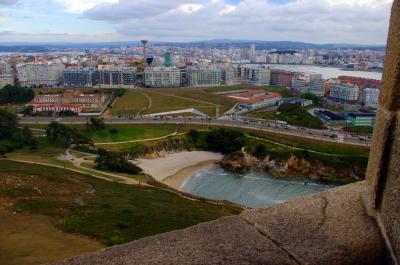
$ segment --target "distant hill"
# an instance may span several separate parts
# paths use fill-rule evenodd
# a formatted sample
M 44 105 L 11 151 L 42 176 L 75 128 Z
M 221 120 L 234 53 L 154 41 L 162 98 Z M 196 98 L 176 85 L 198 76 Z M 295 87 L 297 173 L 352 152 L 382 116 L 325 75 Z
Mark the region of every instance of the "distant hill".
M 286 50 L 317 49 L 333 49 L 342 48 L 365 49 L 381 50 L 386 47 L 383 45 L 371 45 L 349 44 L 318 44 L 290 41 L 269 41 L 247 40 L 238 40 L 220 39 L 218 40 L 210 40 L 190 42 L 157 42 L 159 41 L 150 42 L 150 46 L 161 46 L 184 47 L 215 48 L 226 48 L 230 47 L 243 48 L 249 47 L 251 44 L 255 44 L 258 50 L 269 49 Z M 122 41 L 120 42 L 86 43 L 5 43 L 0 43 L 0 52 L 41 53 L 59 51 L 66 49 L 80 49 L 103 48 L 111 48 L 127 46 L 139 46 L 142 44 L 138 41 Z

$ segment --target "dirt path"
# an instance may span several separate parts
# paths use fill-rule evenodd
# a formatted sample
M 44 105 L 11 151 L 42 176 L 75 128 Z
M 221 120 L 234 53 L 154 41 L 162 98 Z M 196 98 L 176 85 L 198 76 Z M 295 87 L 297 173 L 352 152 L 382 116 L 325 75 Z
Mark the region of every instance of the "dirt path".
M 123 144 L 130 143 L 143 142 L 159 140 L 165 139 L 174 136 L 178 136 L 186 134 L 184 133 L 177 133 L 177 131 L 174 132 L 174 133 L 167 135 L 155 138 L 144 139 L 136 140 L 132 140 L 116 142 L 112 142 L 98 143 L 93 143 L 96 145 L 112 145 Z
M 147 109 L 151 109 L 152 107 L 152 100 L 150 96 L 146 93 L 143 92 L 142 94 L 148 99 L 149 103 L 147 107 L 140 110 L 138 112 L 136 116 L 139 117 L 141 112 L 147 110 Z

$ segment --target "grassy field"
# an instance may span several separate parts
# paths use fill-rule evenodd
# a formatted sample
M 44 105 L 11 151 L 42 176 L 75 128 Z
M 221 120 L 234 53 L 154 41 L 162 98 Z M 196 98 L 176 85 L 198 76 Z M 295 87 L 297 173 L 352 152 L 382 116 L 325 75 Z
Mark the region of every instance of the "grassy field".
M 1 203 L 0 211 L 3 215 L 12 211 L 18 212 L 14 219 L 18 218 L 32 221 L 31 225 L 19 222 L 4 224 L 2 220 L 0 235 L 8 235 L 6 242 L 0 239 L 0 261 L 13 259 L 11 264 L 36 264 L 55 260 L 97 249 L 103 245 L 84 237 L 73 236 L 58 231 L 55 227 L 69 233 L 84 235 L 96 240 L 105 245 L 113 245 L 127 242 L 144 237 L 183 228 L 218 218 L 222 216 L 238 214 L 242 209 L 228 204 L 218 205 L 202 201 L 189 200 L 172 193 L 156 188 L 132 186 L 99 180 L 91 177 L 66 170 L 3 160 L 0 160 L 0 199 Z M 32 261 L 27 261 L 32 256 Z
M 194 108 L 210 116 L 215 116 L 217 107 L 220 106 L 220 113 L 222 114 L 235 104 L 234 102 L 227 98 L 214 95 L 205 89 L 185 88 L 172 88 L 170 89 L 132 90 L 126 91 L 125 95 L 117 100 L 112 109 L 112 114 L 117 116 L 128 115 L 141 115 L 172 111 L 184 109 Z
M 262 132 L 250 130 L 245 129 L 245 132 L 251 135 L 266 139 L 283 144 L 304 149 L 307 149 L 319 152 L 347 156 L 360 156 L 368 158 L 370 150 L 369 148 L 365 147 L 343 144 L 341 144 L 319 140 L 308 139 L 295 136 L 287 135 L 282 135 L 266 132 Z
M 42 264 L 46 262 L 53 262 L 73 256 L 80 255 L 98 250 L 105 246 L 101 243 L 88 237 L 63 232 L 55 227 L 56 218 L 38 215 L 24 214 L 13 215 L 10 211 L 0 209 L 0 264 L 9 265 L 33 265 Z

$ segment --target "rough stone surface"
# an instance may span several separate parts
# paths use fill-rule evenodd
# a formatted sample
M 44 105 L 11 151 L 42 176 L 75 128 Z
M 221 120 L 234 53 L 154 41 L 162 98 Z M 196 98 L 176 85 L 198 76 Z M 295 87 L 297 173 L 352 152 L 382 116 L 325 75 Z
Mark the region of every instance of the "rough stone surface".
M 400 264 L 400 197 L 399 193 L 400 187 L 400 101 L 400 0 L 394 0 L 393 4 L 385 62 L 381 94 L 379 101 L 379 107 L 374 134 L 374 140 L 371 149 L 371 153 L 367 173 L 368 192 L 365 197 L 366 206 L 370 215 L 375 217 L 393 259 L 393 264 Z
M 130 265 L 139 264 L 143 265 L 148 264 L 189 264 L 193 265 L 200 264 L 244 264 L 283 265 L 297 265 L 287 254 L 252 226 L 238 217 L 230 217 L 220 219 L 216 221 L 195 226 L 187 229 L 147 238 L 140 240 L 121 246 L 112 247 L 94 254 L 74 258 L 58 264 L 62 265 Z
M 383 191 L 380 212 L 378 216 L 383 227 L 383 231 L 386 235 L 390 243 L 393 253 L 399 265 L 400 259 L 400 114 L 398 114 L 396 125 L 393 131 L 396 138 L 391 142 L 392 146 L 388 162 L 387 176 Z
M 362 199 L 365 182 L 360 182 L 326 192 L 282 204 L 244 212 L 242 217 L 255 226 L 265 235 L 288 252 L 301 264 L 316 264 L 320 265 L 329 264 L 355 264 L 372 265 L 383 264 L 385 250 L 385 246 L 375 222 L 372 218 L 368 217 L 365 211 Z
M 247 211 L 239 216 L 223 218 L 215 221 L 199 225 L 183 230 L 168 233 L 135 241 L 124 245 L 109 248 L 99 252 L 80 257 L 76 257 L 57 264 L 58 265 L 105 265 L 162 264 L 238 264 L 289 265 L 310 264 L 322 265 L 326 264 L 345 265 L 353 264 L 374 265 L 383 264 L 385 253 L 384 243 L 373 219 L 366 215 L 361 198 L 365 182 L 360 182 L 323 193 L 303 198 L 279 205 L 270 206 L 263 209 Z

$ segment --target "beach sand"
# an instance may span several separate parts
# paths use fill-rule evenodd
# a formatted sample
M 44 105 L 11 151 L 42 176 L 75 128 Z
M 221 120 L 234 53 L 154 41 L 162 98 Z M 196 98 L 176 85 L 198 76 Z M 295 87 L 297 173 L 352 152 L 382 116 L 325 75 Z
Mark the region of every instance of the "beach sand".
M 200 170 L 208 168 L 214 165 L 219 161 L 217 160 L 211 160 L 209 161 L 205 161 L 201 162 L 196 165 L 184 168 L 175 174 L 164 179 L 162 182 L 167 185 L 177 190 L 179 190 L 186 180 Z
M 214 164 L 222 159 L 224 155 L 216 153 L 201 151 L 196 151 L 190 152 L 182 152 L 169 154 L 162 158 L 150 159 L 137 159 L 135 164 L 141 168 L 145 173 L 150 175 L 156 180 L 164 183 L 176 189 L 178 189 L 185 180 L 199 170 Z

